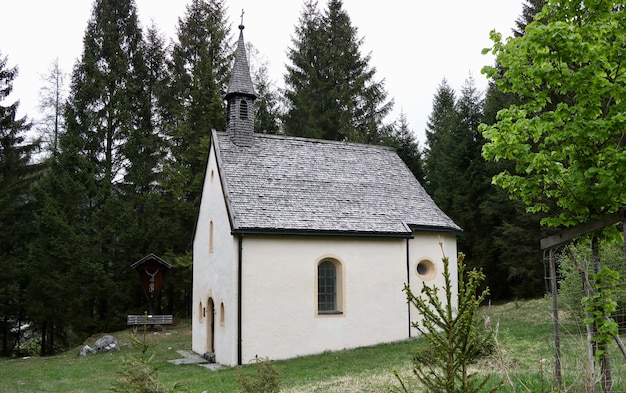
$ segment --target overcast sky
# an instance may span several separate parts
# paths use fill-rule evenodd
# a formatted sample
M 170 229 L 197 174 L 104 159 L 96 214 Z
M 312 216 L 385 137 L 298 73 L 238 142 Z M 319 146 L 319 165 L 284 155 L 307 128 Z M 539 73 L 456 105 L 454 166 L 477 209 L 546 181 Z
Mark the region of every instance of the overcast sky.
M 436 1 L 396 0 L 344 0 L 344 7 L 363 40 L 362 54 L 371 54 L 370 66 L 376 67 L 376 78 L 384 81 L 389 97 L 395 99 L 395 109 L 388 121 L 396 120 L 402 110 L 406 115 L 410 126 L 424 147 L 424 132 L 428 116 L 432 109 L 432 99 L 443 78 L 458 92 L 469 75 L 473 76 L 480 91 L 486 88 L 486 79 L 480 72 L 482 66 L 493 64 L 493 57 L 480 54 L 483 48 L 490 46 L 489 33 L 493 28 L 507 36 L 521 12 L 523 0 L 458 0 Z M 58 58 L 61 68 L 69 73 L 82 52 L 82 41 L 93 3 L 89 0 L 14 0 L 3 3 L 0 19 L 0 53 L 8 58 L 8 67 L 18 66 L 19 74 L 14 83 L 14 91 L 2 106 L 20 99 L 20 114 L 36 119 L 38 115 L 39 88 L 54 59 Z M 291 38 L 303 7 L 303 0 L 227 0 L 233 43 L 236 41 L 241 10 L 244 8 L 245 40 L 255 46 L 268 63 L 271 78 L 277 87 L 283 87 L 287 47 L 291 47 Z M 136 0 L 140 21 L 144 27 L 153 21 L 167 37 L 174 38 L 179 18 L 183 18 L 188 0 Z M 326 0 L 319 0 L 320 9 L 325 9 Z

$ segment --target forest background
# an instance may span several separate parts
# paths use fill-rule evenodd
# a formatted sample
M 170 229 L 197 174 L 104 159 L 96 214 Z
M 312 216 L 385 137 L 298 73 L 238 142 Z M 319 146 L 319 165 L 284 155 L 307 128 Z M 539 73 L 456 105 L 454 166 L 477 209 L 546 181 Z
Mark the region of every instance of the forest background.
M 155 26 L 143 30 L 138 23 L 135 0 L 96 0 L 85 32 L 83 52 L 68 78 L 56 63 L 41 88 L 44 118 L 34 126 L 27 118 L 18 116 L 19 101 L 9 96 L 20 65 L 11 66 L 8 54 L 0 54 L 0 333 L 3 356 L 13 355 L 18 337 L 14 327 L 28 322 L 39 335 L 42 356 L 72 345 L 97 331 L 110 331 L 125 325 L 126 314 L 142 312 L 145 307 L 144 292 L 129 265 L 152 252 L 173 265 L 157 303 L 159 311 L 189 318 L 191 303 L 191 246 L 208 151 L 210 129 L 225 129 L 224 91 L 232 69 L 233 33 L 227 21 L 224 0 L 192 0 L 181 18 L 174 43 L 169 45 Z M 498 111 L 516 101 L 515 95 L 501 93 L 493 82 L 484 93 L 478 90 L 471 76 L 458 93 L 443 79 L 434 95 L 424 146 L 420 146 L 403 113 L 395 120 L 387 119 L 394 105 L 368 56 L 361 51 L 362 40 L 340 0 L 331 0 L 323 10 L 313 0 L 306 0 L 289 46 L 284 90 L 275 90 L 269 82 L 266 65 L 256 65 L 253 78 L 257 92 L 255 132 L 389 145 L 394 148 L 437 203 L 464 231 L 458 242 L 470 268 L 483 268 L 493 301 L 540 296 L 544 291 L 544 268 L 538 244 L 547 231 L 540 225 L 541 213 L 527 213 L 525 206 L 492 184 L 492 178 L 511 163 L 486 161 L 481 154 L 485 142 L 478 125 L 495 123 Z M 520 35 L 545 2 L 527 0 L 513 32 Z M 34 131 L 40 138 L 30 138 Z

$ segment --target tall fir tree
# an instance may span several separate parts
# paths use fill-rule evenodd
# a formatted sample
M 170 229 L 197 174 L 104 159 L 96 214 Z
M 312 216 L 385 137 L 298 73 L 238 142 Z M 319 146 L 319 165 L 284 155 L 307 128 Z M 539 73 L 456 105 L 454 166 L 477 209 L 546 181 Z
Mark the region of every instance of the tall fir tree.
M 56 154 L 50 159 L 41 179 L 32 190 L 37 207 L 33 222 L 35 234 L 29 250 L 29 273 L 30 279 L 27 295 L 29 318 L 41 336 L 41 355 L 53 355 L 57 347 L 61 348 L 78 343 L 98 329 L 100 325 L 96 313 L 96 307 L 99 299 L 106 294 L 100 290 L 100 285 L 108 282 L 105 267 L 98 257 L 94 256 L 93 241 L 94 232 L 91 223 L 91 201 L 88 193 L 95 188 L 90 174 L 82 172 L 87 160 L 73 149 L 71 153 Z M 63 145 L 70 143 L 66 134 L 63 138 Z M 75 333 L 76 341 L 70 336 L 70 332 Z
M 185 16 L 179 20 L 178 31 L 178 41 L 174 44 L 170 66 L 171 77 L 170 92 L 171 99 L 167 107 L 170 126 L 166 129 L 169 142 L 170 159 L 166 166 L 166 189 L 177 206 L 173 206 L 179 218 L 179 237 L 181 241 L 179 251 L 189 250 L 203 182 L 211 129 L 221 130 L 225 129 L 226 121 L 225 106 L 223 98 L 230 73 L 231 49 L 228 39 L 230 31 L 227 21 L 225 4 L 223 0 L 194 0 L 187 6 Z
M 327 139 L 338 139 L 338 137 L 330 134 L 330 131 L 323 130 L 318 117 L 324 94 L 320 79 L 317 74 L 323 67 L 319 50 L 321 46 L 321 16 L 317 8 L 317 1 L 311 0 L 306 0 L 297 25 L 292 43 L 293 47 L 288 49 L 287 55 L 292 64 L 287 64 L 287 72 L 285 76 L 286 89 L 284 93 L 287 104 L 286 112 L 283 119 L 286 134 L 297 136 L 304 136 L 323 139 L 327 133 Z
M 29 141 L 26 134 L 32 126 L 26 117 L 17 118 L 18 101 L 5 105 L 3 101 L 8 98 L 13 88 L 13 83 L 18 74 L 17 67 L 8 67 L 8 58 L 0 53 L 0 337 L 2 341 L 0 351 L 3 356 L 11 354 L 17 339 L 14 328 L 15 321 L 23 321 L 26 306 L 25 294 L 29 279 L 27 261 L 29 242 L 33 235 L 31 223 L 33 211 L 32 200 L 29 194 L 29 190 L 42 167 L 32 163 L 33 155 L 39 147 L 38 141 Z
M 278 92 L 273 87 L 269 77 L 267 65 L 263 64 L 254 72 L 252 76 L 255 90 L 258 96 L 254 103 L 255 118 L 254 131 L 267 134 L 281 134 L 280 112 Z
M 46 75 L 43 75 L 43 84 L 40 90 L 39 99 L 40 97 L 39 107 L 42 117 L 39 121 L 36 127 L 41 136 L 42 143 L 49 154 L 58 151 L 59 142 L 59 138 L 65 131 L 65 120 L 63 115 L 63 111 L 67 94 L 66 87 L 66 73 L 60 68 L 58 58 L 52 62 Z
M 393 101 L 387 101 L 387 93 L 384 87 L 384 82 L 375 80 L 376 69 L 369 65 L 371 55 L 363 56 L 360 49 L 363 40 L 358 37 L 357 27 L 353 27 L 341 0 L 330 0 L 323 15 L 317 9 L 317 2 L 309 0 L 305 3 L 288 56 L 292 64 L 287 66 L 285 98 L 288 104 L 284 120 L 285 132 L 289 135 L 312 137 L 324 139 L 374 143 L 382 143 L 389 137 L 390 127 L 383 122 L 393 106 Z
M 440 85 L 433 101 L 433 110 L 429 118 L 425 156 L 425 185 L 437 204 L 465 230 L 458 242 L 459 249 L 467 255 L 472 267 L 484 269 L 486 276 L 486 282 L 494 299 L 507 299 L 513 297 L 532 297 L 540 295 L 543 288 L 541 269 L 536 250 L 540 233 L 537 220 L 526 214 L 501 191 L 491 184 L 491 178 L 497 171 L 497 164 L 482 159 L 481 150 L 485 141 L 478 129 L 481 122 L 485 121 L 485 103 L 470 77 L 462 88 L 458 99 L 445 79 Z M 516 247 L 509 246 L 515 241 Z
M 481 232 L 476 226 L 478 222 L 477 210 L 478 200 L 483 192 L 480 169 L 482 158 L 480 154 L 480 137 L 477 131 L 482 119 L 482 101 L 472 78 L 469 78 L 462 88 L 460 97 L 456 100 L 454 93 L 445 80 L 440 85 L 434 99 L 432 112 L 429 118 L 427 133 L 426 166 L 426 186 L 436 203 L 462 227 L 465 233 L 459 240 L 459 249 L 467 254 L 469 260 L 476 260 L 472 249 L 476 235 Z
M 525 34 L 525 30 L 528 25 L 535 20 L 535 16 L 542 11 L 543 6 L 546 5 L 546 0 L 524 0 L 522 8 L 522 13 L 515 22 L 515 27 L 513 30 L 514 35 L 518 37 Z
M 426 131 L 426 145 L 424 154 L 425 181 L 424 186 L 443 211 L 449 213 L 452 208 L 452 195 L 447 192 L 446 188 L 454 174 L 452 170 L 454 165 L 453 158 L 449 153 L 455 147 L 452 133 L 457 121 L 457 114 L 455 108 L 456 100 L 455 93 L 445 78 L 438 87 L 433 99 L 433 107 L 428 119 Z
M 401 112 L 398 120 L 398 124 L 394 127 L 388 144 L 393 147 L 416 178 L 423 184 L 425 179 L 422 153 L 419 144 L 419 142 L 409 126 L 405 112 Z
M 128 248 L 133 250 L 132 257 L 138 259 L 150 252 L 157 253 L 165 252 L 162 245 L 166 244 L 167 232 L 163 214 L 162 191 L 163 174 L 162 170 L 167 152 L 165 129 L 166 121 L 163 114 L 162 102 L 167 93 L 169 77 L 167 70 L 167 54 L 164 39 L 154 25 L 147 30 L 145 42 L 145 67 L 139 68 L 138 79 L 141 83 L 137 88 L 145 98 L 135 110 L 138 114 L 134 131 L 130 134 L 122 150 L 127 160 L 123 181 L 120 185 L 121 193 L 130 207 L 132 215 L 128 217 L 127 226 L 134 228 L 128 231 Z
M 177 40 L 174 44 L 168 68 L 171 78 L 168 91 L 169 99 L 163 101 L 167 120 L 166 135 L 168 143 L 168 158 L 164 166 L 164 199 L 167 207 L 168 229 L 172 240 L 166 257 L 174 266 L 168 287 L 164 289 L 172 303 L 176 297 L 176 304 L 190 312 L 191 265 L 190 256 L 193 232 L 198 211 L 208 155 L 211 129 L 224 130 L 226 125 L 226 115 L 224 97 L 229 78 L 233 51 L 229 41 L 230 32 L 224 0 L 193 0 L 186 8 L 186 14 L 178 21 Z
M 93 296 L 88 311 L 84 312 L 84 321 L 93 321 L 91 326 L 85 325 L 85 329 L 93 328 L 97 323 L 100 329 L 121 324 L 131 301 L 130 289 L 136 279 L 128 267 L 139 253 L 131 239 L 133 226 L 127 225 L 135 213 L 132 204 L 122 185 L 136 173 L 136 166 L 146 158 L 135 154 L 133 141 L 150 132 L 150 97 L 145 90 L 146 69 L 142 33 L 139 26 L 134 0 L 96 0 L 83 40 L 83 53 L 73 70 L 71 88 L 66 109 L 67 131 L 60 140 L 59 171 L 51 179 L 50 190 L 63 186 L 71 187 L 77 206 L 65 206 L 66 201 L 42 206 L 59 206 L 70 218 L 77 214 L 76 221 L 69 220 L 70 225 L 77 226 L 73 231 L 83 233 L 88 242 L 83 249 L 89 256 L 89 261 L 81 262 L 84 258 L 73 261 L 85 267 L 85 273 L 94 278 L 83 291 Z M 50 244 L 61 249 L 65 246 L 50 239 L 41 239 L 42 244 Z M 47 192 L 46 197 L 59 199 L 62 193 Z

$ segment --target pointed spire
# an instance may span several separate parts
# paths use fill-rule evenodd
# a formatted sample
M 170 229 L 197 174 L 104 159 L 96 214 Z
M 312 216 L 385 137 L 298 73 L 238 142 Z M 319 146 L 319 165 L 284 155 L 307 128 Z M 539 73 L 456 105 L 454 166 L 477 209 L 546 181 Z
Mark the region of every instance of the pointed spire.
M 229 134 L 232 141 L 239 146 L 251 146 L 253 142 L 254 124 L 254 112 L 253 108 L 254 102 L 257 97 L 251 77 L 244 44 L 243 33 L 244 27 L 242 23 L 239 27 L 240 33 L 237 48 L 235 54 L 235 60 L 231 77 L 225 97 L 227 104 L 227 125 L 226 129 Z M 243 20 L 243 10 L 242 12 L 242 22 Z
M 237 47 L 235 55 L 235 61 L 231 77 L 226 94 L 226 100 L 231 95 L 235 94 L 251 96 L 255 98 L 257 97 L 252 81 L 244 43 L 243 32 L 244 26 L 239 24 L 240 33 Z

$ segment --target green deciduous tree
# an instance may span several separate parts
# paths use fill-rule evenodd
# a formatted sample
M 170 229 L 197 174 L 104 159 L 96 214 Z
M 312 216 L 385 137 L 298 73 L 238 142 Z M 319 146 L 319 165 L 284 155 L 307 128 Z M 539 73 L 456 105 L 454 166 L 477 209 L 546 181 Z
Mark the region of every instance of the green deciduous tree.
M 331 0 L 323 14 L 319 13 L 316 1 L 306 1 L 288 55 L 291 64 L 287 66 L 285 95 L 287 106 L 284 122 L 285 132 L 290 135 L 328 139 L 372 143 L 382 143 L 389 134 L 389 126 L 384 124 L 384 118 L 392 108 L 393 103 L 387 100 L 387 93 L 384 88 L 384 83 L 375 79 L 375 69 L 369 65 L 370 55 L 363 56 L 360 51 L 362 39 L 358 38 L 357 31 L 343 7 L 342 0 Z
M 495 78 L 500 90 L 515 92 L 522 102 L 500 110 L 496 124 L 481 127 L 488 142 L 483 149 L 486 158 L 496 160 L 511 160 L 516 167 L 499 173 L 493 181 L 506 189 L 526 204 L 529 211 L 545 213 L 544 223 L 553 226 L 570 226 L 614 212 L 626 201 L 621 181 L 626 173 L 626 151 L 622 140 L 626 109 L 626 80 L 621 64 L 626 43 L 626 10 L 616 10 L 613 3 L 589 1 L 571 2 L 548 1 L 544 11 L 537 16 L 537 21 L 528 25 L 523 36 L 503 40 L 500 34 L 493 32 L 491 36 L 494 44 L 491 49 L 502 69 L 501 73 L 496 67 L 484 67 L 487 75 Z
M 495 80 L 500 91 L 514 93 L 520 101 L 498 112 L 496 124 L 482 126 L 483 135 L 489 140 L 483 150 L 484 157 L 494 160 L 508 160 L 514 164 L 495 176 L 494 181 L 524 203 L 528 211 L 544 213 L 543 224 L 555 227 L 567 227 L 587 222 L 617 211 L 626 201 L 622 181 L 626 172 L 626 150 L 623 143 L 626 106 L 626 76 L 622 68 L 623 51 L 626 46 L 626 10 L 612 2 L 583 1 L 563 2 L 549 0 L 532 23 L 527 26 L 523 35 L 503 40 L 499 33 L 492 31 L 493 48 L 484 50 L 495 54 L 499 67 L 485 67 L 484 72 Z M 596 349 L 600 354 L 601 378 L 604 391 L 611 391 L 611 373 L 608 354 L 598 342 Z M 601 273 L 598 239 L 594 237 L 591 245 L 595 274 Z M 595 333 L 602 335 L 603 324 L 590 319 Z M 609 318 L 610 309 L 599 309 L 600 319 Z M 599 297 L 604 300 L 604 288 L 600 288 Z M 604 269 L 607 278 L 613 274 Z

